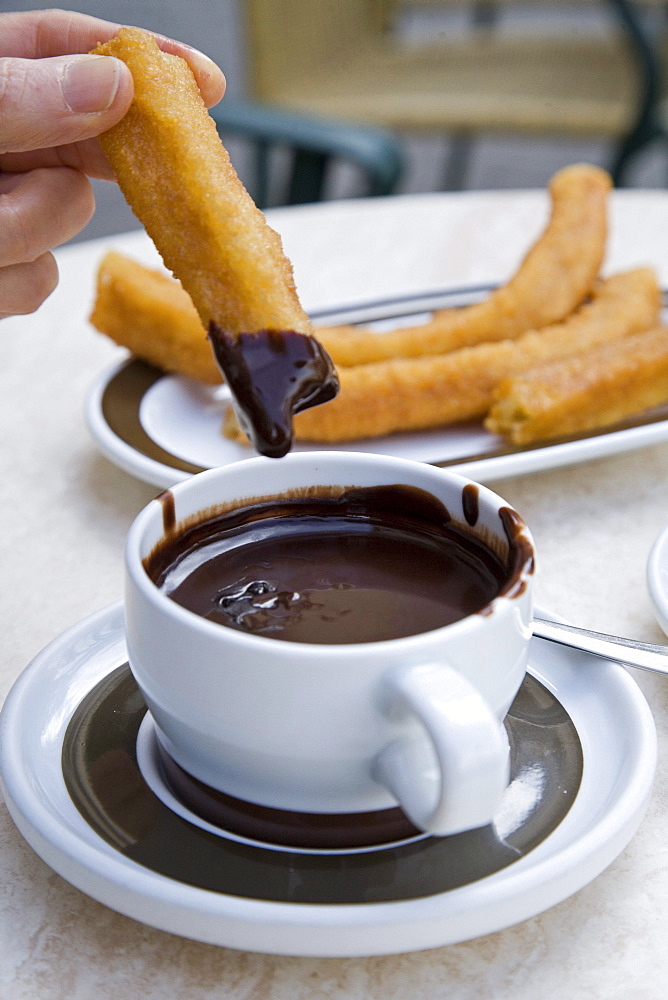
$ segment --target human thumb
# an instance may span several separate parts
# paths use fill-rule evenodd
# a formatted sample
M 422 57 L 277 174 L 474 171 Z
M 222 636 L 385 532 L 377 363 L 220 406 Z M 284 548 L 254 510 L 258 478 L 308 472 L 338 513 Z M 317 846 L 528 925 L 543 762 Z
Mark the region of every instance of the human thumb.
M 124 115 L 130 104 L 133 93 L 132 77 L 124 63 L 114 57 L 91 55 L 75 55 L 41 59 L 0 58 L 0 153 L 26 151 L 71 143 L 97 135 L 109 128 Z

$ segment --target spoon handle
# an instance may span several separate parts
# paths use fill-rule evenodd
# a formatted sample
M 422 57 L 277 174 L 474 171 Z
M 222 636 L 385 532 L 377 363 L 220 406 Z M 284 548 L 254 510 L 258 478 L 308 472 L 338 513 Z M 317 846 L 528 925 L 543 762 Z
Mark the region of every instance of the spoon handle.
M 609 658 L 632 666 L 657 672 L 668 674 L 668 646 L 643 642 L 625 638 L 612 636 L 566 624 L 549 621 L 535 616 L 533 624 L 533 633 L 541 638 L 583 650 L 598 656 Z

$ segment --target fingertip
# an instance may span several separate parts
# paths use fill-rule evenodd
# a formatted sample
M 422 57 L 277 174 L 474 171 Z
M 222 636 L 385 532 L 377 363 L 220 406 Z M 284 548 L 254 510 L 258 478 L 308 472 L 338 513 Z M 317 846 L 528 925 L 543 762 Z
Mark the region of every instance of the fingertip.
M 189 48 L 184 55 L 196 77 L 200 91 L 207 107 L 211 107 L 219 102 L 225 93 L 226 85 L 226 79 L 219 67 L 207 56 L 195 49 Z
M 31 304 L 31 311 L 35 311 L 55 290 L 59 282 L 59 271 L 56 259 L 52 252 L 48 251 L 36 259 L 33 263 L 33 277 L 34 287 L 33 292 L 34 298 Z
M 43 303 L 56 289 L 59 279 L 58 265 L 53 254 L 49 250 L 32 261 L 3 268 L 0 274 L 0 317 L 5 318 L 11 316 L 32 314 L 38 310 Z
M 220 101 L 225 93 L 226 85 L 225 77 L 219 66 L 208 56 L 198 49 L 163 35 L 156 34 L 155 36 L 161 49 L 168 53 L 179 56 L 186 60 L 194 74 L 203 99 L 208 107 L 212 107 Z

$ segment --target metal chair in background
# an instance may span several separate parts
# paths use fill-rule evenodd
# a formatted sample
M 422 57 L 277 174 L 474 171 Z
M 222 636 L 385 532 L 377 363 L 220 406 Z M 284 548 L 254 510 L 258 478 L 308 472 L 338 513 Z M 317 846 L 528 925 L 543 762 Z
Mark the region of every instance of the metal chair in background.
M 330 191 L 331 174 L 341 163 L 350 166 L 356 175 L 354 194 L 371 196 L 388 195 L 395 193 L 402 174 L 403 160 L 400 142 L 397 137 L 383 129 L 306 114 L 230 97 L 225 99 L 210 112 L 224 141 L 230 136 L 239 139 L 247 148 L 243 166 L 235 164 L 256 203 L 261 208 L 325 200 Z
M 424 3 L 463 7 L 462 0 L 245 0 L 252 95 L 279 108 L 382 127 L 398 134 L 439 133 L 456 140 L 444 187 L 463 186 L 469 144 L 479 135 L 507 134 L 607 139 L 612 147 L 610 166 L 617 184 L 626 180 L 630 163 L 659 130 L 659 62 L 655 45 L 644 25 L 639 7 L 659 5 L 657 0 L 579 0 L 583 9 L 599 8 L 609 23 L 609 30 L 524 30 L 505 32 L 497 30 L 494 8 L 522 6 L 527 14 L 545 4 L 523 0 L 468 0 L 474 15 L 468 32 L 406 44 L 393 28 L 402 7 Z M 571 9 L 578 6 L 578 0 L 569 0 Z

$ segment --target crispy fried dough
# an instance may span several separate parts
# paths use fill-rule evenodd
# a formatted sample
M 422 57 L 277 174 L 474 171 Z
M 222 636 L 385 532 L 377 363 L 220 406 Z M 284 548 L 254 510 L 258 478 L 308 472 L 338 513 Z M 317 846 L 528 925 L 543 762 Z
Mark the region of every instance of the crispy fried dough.
M 592 299 L 564 322 L 526 333 L 518 339 L 483 344 L 445 354 L 413 359 L 400 359 L 339 369 L 340 391 L 339 397 L 321 408 L 298 415 L 294 421 L 297 439 L 328 442 L 347 441 L 402 431 L 428 428 L 482 417 L 488 412 L 496 386 L 505 378 L 533 367 L 658 325 L 661 295 L 653 270 L 643 268 L 610 277 L 593 290 Z
M 332 398 L 339 387 L 331 360 L 312 334 L 312 326 L 297 297 L 291 266 L 284 254 L 280 240 L 241 184 L 198 90 L 194 76 L 184 60 L 161 51 L 151 34 L 136 28 L 122 28 L 114 39 L 96 48 L 94 53 L 118 57 L 128 65 L 134 80 L 134 99 L 125 117 L 99 138 L 126 198 L 151 237 L 163 259 L 190 295 L 233 395 L 241 423 L 259 452 L 280 458 L 291 446 L 293 413 Z
M 94 307 L 90 317 L 92 325 L 138 357 L 169 372 L 178 373 L 211 384 L 221 383 L 221 375 L 214 358 L 199 316 L 191 300 L 178 281 L 160 272 L 143 266 L 114 251 L 109 251 L 102 259 L 98 268 Z
M 549 185 L 553 201 L 552 217 L 546 231 L 529 252 L 514 278 L 483 302 L 464 308 L 439 311 L 432 321 L 419 326 L 378 334 L 354 327 L 318 328 L 314 333 L 336 364 L 347 366 L 398 357 L 447 352 L 472 343 L 516 337 L 522 333 L 561 320 L 580 304 L 593 285 L 605 243 L 608 175 L 594 167 L 576 166 L 560 171 Z M 154 272 L 128 259 L 124 273 L 119 260 L 114 262 L 113 274 L 117 308 L 111 295 L 105 296 L 104 310 L 96 310 L 95 326 L 138 355 L 173 371 L 193 353 L 198 359 L 203 355 L 199 342 L 205 334 L 193 321 L 193 310 L 187 292 L 178 284 L 168 294 L 165 284 L 154 281 Z M 130 310 L 137 309 L 137 335 L 124 328 Z M 216 376 L 212 360 L 209 374 L 195 376 L 214 383 Z M 107 263 L 101 262 L 100 282 Z
M 249 333 L 265 329 L 311 331 L 311 325 L 298 300 L 290 264 L 283 252 L 279 235 L 271 229 L 238 178 L 198 90 L 194 77 L 184 59 L 162 52 L 150 34 L 137 28 L 122 28 L 114 39 L 97 47 L 93 52 L 118 57 L 128 65 L 134 79 L 135 93 L 131 107 L 122 120 L 99 138 L 126 198 L 155 243 L 167 267 L 179 278 L 198 310 L 205 330 L 212 319 L 231 333 Z
M 603 261 L 607 236 L 607 204 L 612 181 L 606 172 L 596 167 L 584 164 L 568 166 L 555 174 L 549 185 L 552 202 L 551 217 L 545 230 L 528 252 L 514 276 L 482 302 L 458 309 L 440 310 L 428 323 L 380 334 L 355 327 L 319 328 L 317 336 L 337 365 L 351 366 L 395 358 L 439 354 L 484 342 L 514 338 L 529 330 L 560 322 L 581 304 L 592 288 Z
M 503 380 L 495 392 L 495 400 L 485 422 L 487 429 L 505 436 L 513 443 L 520 445 L 611 425 L 631 415 L 668 402 L 668 327 L 662 326 L 592 349 L 561 361 L 539 367 L 517 377 Z

